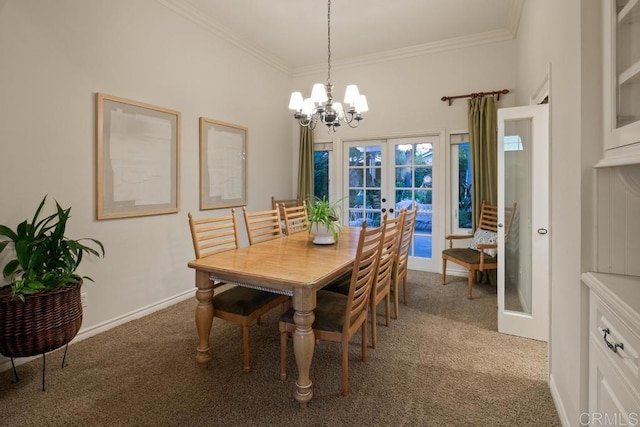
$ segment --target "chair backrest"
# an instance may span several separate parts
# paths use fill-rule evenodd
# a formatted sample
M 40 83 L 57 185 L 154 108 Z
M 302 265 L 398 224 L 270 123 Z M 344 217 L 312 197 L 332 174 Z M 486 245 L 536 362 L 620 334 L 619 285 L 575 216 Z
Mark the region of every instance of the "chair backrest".
M 403 209 L 404 213 L 400 241 L 399 241 L 397 254 L 393 271 L 396 277 L 401 276 L 407 271 L 409 253 L 414 232 L 414 228 L 417 211 L 417 204 L 414 202 L 411 210 Z
M 505 245 L 508 241 L 509 236 L 512 226 L 512 225 L 516 216 L 517 207 L 517 203 L 515 201 L 514 204 L 510 207 L 505 209 L 505 217 L 506 221 L 505 234 Z
M 254 212 L 250 213 L 246 211 L 246 205 L 242 207 L 245 223 L 250 244 L 252 245 L 258 243 L 282 237 L 282 229 L 280 215 L 277 204 L 275 209 Z
M 478 222 L 476 229 L 480 228 L 481 229 L 497 232 L 498 228 L 498 211 L 497 206 L 487 204 L 483 199 Z
M 402 231 L 404 214 L 401 210 L 400 216 L 387 217 L 386 212 L 383 217 L 381 227 L 384 228 L 384 233 L 379 263 L 376 272 L 372 289 L 372 294 L 374 298 L 377 293 L 382 291 L 386 286 L 390 286 L 393 268 L 397 255 L 397 250 Z
M 235 213 L 235 209 L 231 209 L 231 215 L 195 220 L 190 212 L 188 213 L 189 223 L 196 259 L 198 259 L 224 251 L 232 249 L 237 249 L 239 246 L 239 241 L 237 229 L 237 223 Z
M 283 209 L 284 213 L 284 217 L 286 234 L 289 235 L 299 232 L 308 230 L 308 214 L 307 209 L 306 202 L 303 202 L 303 204 L 299 206 L 294 206 L 288 207 L 288 206 Z
M 279 208 L 280 212 L 280 216 L 284 221 L 284 208 L 286 207 L 299 206 L 300 204 L 299 200 L 295 198 L 289 199 L 276 199 L 272 195 L 272 209 L 276 210 L 276 206 Z
M 371 288 L 380 258 L 382 242 L 384 235 L 384 227 L 368 228 L 364 222 L 360 232 L 358 245 L 351 278 L 347 305 L 345 314 L 345 318 L 350 320 L 344 322 L 343 334 L 352 334 L 361 322 L 361 317 L 367 315 Z

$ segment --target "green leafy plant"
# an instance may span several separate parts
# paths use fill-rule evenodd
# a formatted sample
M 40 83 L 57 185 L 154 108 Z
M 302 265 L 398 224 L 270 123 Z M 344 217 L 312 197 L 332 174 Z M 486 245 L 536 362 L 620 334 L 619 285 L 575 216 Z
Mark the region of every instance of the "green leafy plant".
M 93 281 L 90 277 L 74 274 L 82 260 L 84 254 L 94 255 L 99 257 L 104 256 L 104 246 L 100 241 L 91 238 L 71 239 L 65 237 L 65 231 L 71 208 L 63 209 L 56 200 L 56 212 L 42 219 L 38 219 L 45 204 L 47 196 L 45 196 L 36 211 L 31 222 L 27 220 L 20 223 L 14 230 L 4 225 L 0 225 L 0 237 L 6 238 L 0 242 L 0 254 L 7 248 L 13 246 L 16 255 L 6 263 L 3 269 L 3 276 L 11 278 L 10 288 L 12 297 L 18 297 L 24 301 L 24 296 L 51 289 L 77 283 L 84 279 Z M 94 247 L 83 244 L 84 240 L 92 242 Z
M 308 230 L 311 234 L 313 224 L 323 224 L 331 233 L 336 240 L 338 237 L 340 228 L 339 219 L 339 214 L 341 210 L 340 203 L 344 198 L 332 203 L 325 196 L 321 198 L 316 197 L 307 203 L 308 219 L 310 225 Z

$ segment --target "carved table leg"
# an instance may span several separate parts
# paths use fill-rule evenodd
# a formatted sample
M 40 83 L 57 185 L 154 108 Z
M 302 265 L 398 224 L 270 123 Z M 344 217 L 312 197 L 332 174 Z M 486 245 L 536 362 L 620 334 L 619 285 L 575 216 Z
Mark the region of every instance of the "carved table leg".
M 312 383 L 310 379 L 310 369 L 314 351 L 315 343 L 315 337 L 311 326 L 315 318 L 313 310 L 316 305 L 316 296 L 315 291 L 308 289 L 296 289 L 294 292 L 293 305 L 295 310 L 294 321 L 296 325 L 296 329 L 293 335 L 293 341 L 294 353 L 298 370 L 298 378 L 296 385 L 295 398 L 303 408 L 313 397 Z
M 209 280 L 209 273 L 201 271 L 196 271 L 196 298 L 198 302 L 195 314 L 195 319 L 199 342 L 197 348 L 196 362 L 200 364 L 203 368 L 207 367 L 212 358 L 210 352 L 209 336 L 211 330 L 214 313 L 212 299 L 214 294 L 213 285 L 213 281 Z

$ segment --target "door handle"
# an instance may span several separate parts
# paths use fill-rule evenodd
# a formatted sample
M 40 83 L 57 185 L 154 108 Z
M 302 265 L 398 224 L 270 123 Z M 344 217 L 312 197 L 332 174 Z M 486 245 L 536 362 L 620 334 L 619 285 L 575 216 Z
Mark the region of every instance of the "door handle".
M 548 232 L 548 230 L 544 228 L 540 228 L 537 230 L 538 234 L 542 235 L 546 235 Z

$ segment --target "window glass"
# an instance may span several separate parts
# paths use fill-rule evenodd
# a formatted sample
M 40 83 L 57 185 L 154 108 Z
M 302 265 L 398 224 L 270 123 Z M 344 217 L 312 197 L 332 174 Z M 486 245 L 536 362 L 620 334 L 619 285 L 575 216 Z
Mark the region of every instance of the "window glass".
M 470 145 L 468 139 L 468 134 L 450 134 L 451 153 L 452 189 L 451 205 L 453 232 L 471 230 L 473 213 L 472 210 L 472 182 Z

